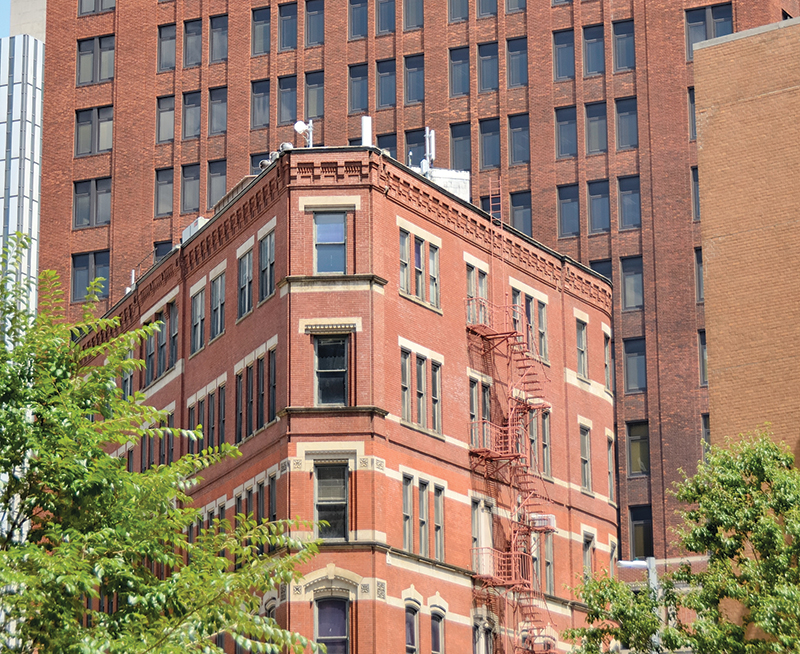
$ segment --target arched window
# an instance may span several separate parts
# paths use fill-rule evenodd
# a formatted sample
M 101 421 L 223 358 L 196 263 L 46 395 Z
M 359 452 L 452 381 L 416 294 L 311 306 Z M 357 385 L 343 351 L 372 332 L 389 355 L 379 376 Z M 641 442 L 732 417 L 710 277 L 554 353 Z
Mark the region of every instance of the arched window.
M 325 644 L 327 648 L 328 654 L 349 654 L 349 632 L 348 615 L 349 603 L 347 599 L 331 598 L 316 600 L 317 634 L 317 642 Z
M 431 654 L 443 654 L 444 650 L 444 616 L 438 613 L 431 613 Z
M 418 611 L 416 608 L 407 605 L 405 613 L 406 654 L 418 654 L 419 650 L 418 645 Z

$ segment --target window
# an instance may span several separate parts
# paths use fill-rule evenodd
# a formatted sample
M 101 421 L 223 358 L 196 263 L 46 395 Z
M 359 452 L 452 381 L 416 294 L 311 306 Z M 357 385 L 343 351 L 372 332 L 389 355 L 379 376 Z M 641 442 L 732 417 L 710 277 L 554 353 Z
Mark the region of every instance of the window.
M 317 337 L 315 341 L 317 398 L 317 405 L 348 405 L 348 392 L 347 376 L 348 370 L 348 339 L 345 335 L 335 337 Z
M 623 310 L 641 309 L 643 306 L 643 300 L 642 257 L 630 257 L 621 260 L 622 276 L 622 306 Z
M 480 121 L 480 147 L 481 169 L 495 168 L 499 168 L 500 164 L 500 130 L 499 119 L 486 119 Z
M 112 147 L 113 121 L 113 107 L 109 106 L 76 111 L 76 137 L 75 152 L 77 156 L 93 154 L 110 151 Z
M 497 0 L 477 0 L 477 13 L 479 18 L 482 17 L 497 16 Z
M 588 581 L 593 576 L 593 559 L 595 543 L 594 536 L 590 534 L 584 533 L 583 536 L 583 577 L 584 581 Z
M 550 416 L 549 412 L 542 412 L 541 425 L 541 473 L 545 476 L 551 476 L 550 438 Z M 535 437 L 536 415 L 531 417 L 531 429 L 533 434 L 532 439 L 532 445 L 535 450 L 535 441 L 533 441 Z M 532 452 L 532 460 L 536 453 Z
M 377 147 L 388 151 L 390 156 L 395 159 L 397 158 L 397 137 L 395 132 L 390 134 L 380 135 L 377 138 Z
M 637 228 L 641 227 L 640 184 L 639 176 L 632 176 L 618 178 L 619 190 L 619 213 L 620 229 Z
M 688 89 L 688 103 L 689 125 L 689 132 L 690 140 L 696 140 L 697 136 L 696 127 L 695 89 L 692 87 Z
M 700 373 L 700 382 L 701 386 L 708 386 L 708 366 L 707 357 L 706 334 L 705 330 L 699 330 L 698 333 L 699 367 Z
M 403 519 L 403 549 L 407 551 L 413 551 L 413 478 L 403 474 L 402 485 Z
M 172 168 L 156 170 L 155 213 L 156 217 L 170 215 L 173 209 L 173 177 L 174 173 Z
M 491 420 L 491 388 L 489 384 L 479 382 L 474 379 L 469 379 L 469 412 L 471 427 L 471 443 L 474 448 L 482 449 L 492 447 L 490 442 L 491 436 L 490 428 Z
M 368 11 L 367 0 L 349 0 L 349 39 L 366 38 L 368 29 Z
M 648 423 L 644 422 L 627 423 L 628 451 L 628 475 L 649 475 L 650 467 L 649 434 Z
M 613 23 L 614 53 L 614 61 L 615 71 L 619 72 L 635 69 L 635 51 L 634 22 L 631 20 Z
M 550 595 L 555 595 L 554 555 L 553 538 L 553 533 L 546 533 L 544 537 L 545 545 L 544 563 L 545 565 L 545 592 Z
M 608 497 L 610 502 L 615 502 L 615 467 L 614 446 L 614 442 L 610 437 L 607 441 L 607 460 L 608 482 Z
M 163 312 L 155 314 L 155 321 L 161 323 L 158 328 L 157 345 L 157 376 L 160 377 L 167 369 L 167 334 L 169 328 L 167 314 Z
M 223 161 L 208 162 L 208 207 L 214 207 L 226 194 L 227 162 Z
M 403 0 L 404 6 L 404 29 L 408 30 L 423 27 L 424 23 L 423 0 Z
M 176 28 L 174 24 L 158 26 L 158 72 L 166 71 L 175 69 L 176 57 Z
M 439 248 L 429 243 L 428 250 L 428 300 L 431 305 L 438 308 L 440 304 L 439 273 Z
M 184 22 L 184 68 L 200 65 L 202 60 L 202 20 L 192 20 Z
M 607 151 L 607 126 L 606 103 L 603 102 L 599 103 L 594 103 L 585 105 L 586 112 L 587 154 L 593 154 L 602 153 Z
M 101 284 L 98 298 L 108 298 L 109 274 L 109 250 L 72 255 L 72 301 L 83 301 L 87 295 L 87 288 L 92 280 L 101 277 L 105 280 Z
M 262 172 L 261 163 L 263 161 L 269 162 L 269 153 L 261 153 L 257 154 L 252 154 L 250 158 L 251 169 L 250 172 L 251 175 L 257 175 Z
M 252 310 L 252 286 L 253 272 L 252 249 L 238 259 L 238 310 L 237 317 L 241 318 Z
M 701 444 L 703 449 L 702 454 L 702 460 L 705 461 L 711 445 L 710 436 L 710 416 L 707 414 L 701 414 Z
M 297 46 L 297 3 L 279 5 L 279 46 L 280 50 L 294 50 Z
M 190 353 L 193 354 L 203 348 L 204 344 L 205 297 L 205 290 L 203 289 L 193 296 L 191 300 L 191 315 L 192 323 L 190 344 L 191 342 Z
M 506 0 L 506 10 L 508 14 L 513 12 L 525 10 L 526 6 L 526 0 Z
M 612 391 L 612 374 L 613 369 L 612 362 L 612 349 L 611 340 L 608 334 L 604 334 L 604 384 L 607 391 Z
M 210 17 L 210 63 L 226 61 L 228 57 L 228 15 Z
M 591 431 L 588 427 L 580 426 L 580 447 L 581 469 L 581 486 L 582 490 L 591 492 L 592 488 L 591 457 Z
M 210 339 L 212 340 L 223 333 L 225 329 L 225 274 L 224 272 L 211 281 L 211 314 Z
M 320 643 L 325 644 L 331 654 L 345 653 L 350 652 L 348 632 L 348 622 L 349 604 L 347 600 L 331 598 L 316 600 L 317 631 L 316 640 Z
M 538 307 L 537 311 L 538 315 L 538 350 L 540 358 L 545 361 L 549 360 L 548 351 L 547 324 L 546 304 L 544 302 L 538 301 Z
M 559 233 L 560 237 L 575 236 L 579 235 L 580 231 L 579 202 L 577 185 L 558 187 L 558 205 Z
M 424 55 L 405 56 L 405 100 L 406 104 L 420 103 L 424 101 Z
M 693 220 L 697 221 L 700 220 L 700 208 L 699 185 L 699 178 L 698 167 L 695 166 L 691 168 L 691 184 L 692 206 L 692 212 Z
M 508 39 L 508 56 L 506 60 L 506 66 L 508 69 L 508 88 L 514 88 L 528 85 L 528 38 Z
M 275 289 L 275 235 L 273 230 L 259 241 L 259 301 L 262 301 L 274 293 Z
M 727 35 L 733 33 L 732 18 L 732 5 L 728 3 L 709 7 L 687 10 L 686 17 L 687 60 L 692 61 L 694 44 L 709 39 Z
M 179 322 L 177 304 L 173 302 L 168 304 L 170 332 L 169 339 L 169 346 L 170 368 L 177 364 L 178 358 L 178 342 Z
M 467 171 L 471 170 L 471 144 L 470 123 L 463 123 L 450 126 L 451 145 L 450 162 L 451 168 L 457 170 L 463 170 Z
M 157 99 L 157 143 L 172 141 L 174 138 L 175 102 L 174 96 L 165 96 Z
M 306 73 L 306 87 L 305 91 L 306 113 L 306 119 L 321 118 L 324 114 L 324 74 L 322 71 Z
M 695 266 L 696 288 L 696 298 L 697 302 L 704 302 L 704 290 L 703 269 L 702 248 L 695 248 Z
M 349 113 L 356 113 L 363 112 L 368 110 L 368 66 L 364 64 L 349 66 Z
M 296 76 L 279 77 L 279 122 L 283 124 L 295 122 L 297 117 L 297 81 Z
M 509 143 L 510 165 L 530 163 L 530 150 L 529 117 L 527 113 L 515 116 L 509 116 Z
M 632 393 L 645 391 L 647 387 L 646 374 L 646 364 L 645 339 L 630 339 L 624 341 L 624 354 L 625 360 L 624 364 L 625 384 L 625 389 L 626 393 Z
M 588 364 L 587 341 L 587 324 L 580 320 L 576 320 L 576 333 L 577 355 L 577 372 L 578 376 L 583 378 L 588 379 Z
M 109 224 L 111 209 L 111 177 L 78 182 L 74 182 L 73 223 L 75 228 L 89 227 Z
M 479 66 L 478 70 L 479 88 L 479 92 L 492 91 L 497 90 L 499 86 L 498 69 L 498 47 L 496 42 L 486 44 L 478 45 L 478 60 Z
M 608 232 L 610 227 L 609 187 L 608 180 L 588 182 L 589 214 L 590 233 Z
M 410 606 L 406 606 L 405 613 L 405 630 L 406 654 L 418 654 L 419 650 L 417 646 L 418 636 L 418 611 L 414 608 Z
M 444 561 L 445 556 L 444 543 L 444 488 L 439 486 L 434 486 L 434 558 L 438 561 Z M 437 641 L 436 634 L 441 635 L 441 617 L 438 629 L 435 622 L 433 626 L 434 638 L 432 649 L 433 653 L 440 652 L 443 639 Z M 433 615 L 431 620 L 435 620 L 437 616 Z
M 574 79 L 575 74 L 574 51 L 574 35 L 573 30 L 564 30 L 553 33 L 554 52 L 553 56 L 555 64 L 555 80 L 560 81 Z
M 425 148 L 424 142 L 425 140 L 425 134 L 423 129 L 406 131 L 406 155 L 409 165 L 413 165 L 412 160 L 413 158 L 418 165 L 423 156 Z
M 395 32 L 395 0 L 377 0 L 377 32 L 379 35 L 391 33 Z
M 394 59 L 377 62 L 377 104 L 378 108 L 392 107 L 396 105 L 396 63 Z
M 346 214 L 337 212 L 314 214 L 315 234 L 315 272 L 319 274 L 331 273 L 346 274 L 346 253 L 345 249 L 346 241 Z
M 251 128 L 255 129 L 268 126 L 269 122 L 270 84 L 269 80 L 261 80 L 251 82 Z
M 330 524 L 326 526 L 319 526 L 319 537 L 325 539 L 347 539 L 348 531 L 347 511 L 348 511 L 347 490 L 348 470 L 347 465 L 317 465 L 315 469 L 317 485 L 316 508 L 316 520 L 324 520 Z
M 433 613 L 431 615 L 431 654 L 443 654 L 444 636 L 444 618 L 441 614 Z
M 419 552 L 421 556 L 428 556 L 429 540 L 429 518 L 428 511 L 429 507 L 428 496 L 428 482 L 421 480 L 419 482 L 419 495 L 418 493 L 419 507 L 418 517 L 419 523 Z
M 556 147 L 557 157 L 561 158 L 577 156 L 577 140 L 576 111 L 575 107 L 565 107 L 556 109 Z
M 630 507 L 631 557 L 633 560 L 642 559 L 653 556 L 652 511 L 650 506 Z
M 468 20 L 469 10 L 469 0 L 448 0 L 448 10 L 449 22 L 453 23 L 454 22 L 464 21 Z
M 488 299 L 487 282 L 487 272 L 476 268 L 468 263 L 466 267 L 467 277 L 468 324 L 483 324 L 488 318 L 486 300 Z
M 78 15 L 85 15 L 103 12 L 111 10 L 115 8 L 115 0 L 80 0 Z
M 427 399 L 426 397 L 427 361 L 424 357 L 416 356 L 416 399 L 417 403 L 416 424 L 423 428 L 427 428 Z
M 181 209 L 182 213 L 189 213 L 199 211 L 199 191 L 200 169 L 199 163 L 182 166 L 182 186 Z
M 450 77 L 450 97 L 456 97 L 469 95 L 470 86 L 469 63 L 469 50 L 466 46 L 462 48 L 454 48 L 449 51 L 450 55 L 449 65 Z
M 604 46 L 604 29 L 602 25 L 585 27 L 583 31 L 584 35 L 584 76 L 603 74 L 605 71 Z
M 227 132 L 227 88 L 223 87 L 209 90 L 209 134 L 218 134 Z
M 401 349 L 401 418 L 406 421 L 411 422 L 411 396 L 410 385 L 411 381 L 410 352 Z
M 129 369 L 122 372 L 121 383 L 122 398 L 127 399 L 133 396 L 134 390 L 133 384 L 134 374 L 134 369 Z M 132 359 L 134 354 L 130 351 L 126 354 L 125 359 Z M 128 471 L 130 472 L 133 470 L 129 467 Z
M 236 374 L 235 379 L 235 406 L 236 410 L 235 423 L 235 443 L 240 443 L 243 439 L 242 433 L 244 422 L 244 400 L 243 377 L 242 372 Z
M 621 99 L 616 101 L 617 119 L 617 146 L 619 150 L 638 147 L 638 132 L 637 101 L 636 97 L 635 98 Z
M 254 394 L 255 390 L 254 385 L 254 373 L 253 366 L 251 365 L 246 367 L 245 371 L 246 395 L 246 412 L 245 410 L 246 420 L 245 424 L 246 428 L 246 435 L 251 436 L 254 432 L 253 410 L 254 406 Z
M 182 116 L 183 126 L 183 138 L 186 139 L 200 137 L 201 94 L 198 90 L 197 92 L 183 93 L 183 112 Z
M 306 27 L 306 45 L 310 47 L 323 44 L 325 27 L 324 16 L 324 0 L 306 0 L 305 29 Z
M 77 84 L 82 85 L 103 82 L 114 78 L 114 60 L 115 36 L 98 37 L 77 41 L 77 60 L 78 64 L 77 77 Z
M 146 338 L 144 348 L 145 374 L 145 386 L 150 385 L 155 378 L 156 365 L 155 362 L 155 346 L 156 334 L 149 334 Z M 192 407 L 189 414 L 190 426 L 194 418 L 194 408 Z M 141 463 L 144 467 L 144 462 Z
M 270 7 L 266 7 L 252 10 L 252 53 L 254 56 L 268 53 L 270 49 L 270 38 L 271 18 Z
M 611 259 L 605 259 L 603 260 L 599 260 L 591 261 L 590 264 L 591 269 L 607 278 L 608 280 L 612 280 L 612 269 L 613 267 Z
M 532 236 L 531 199 L 531 195 L 530 191 L 510 193 L 511 213 L 511 226 L 529 236 Z

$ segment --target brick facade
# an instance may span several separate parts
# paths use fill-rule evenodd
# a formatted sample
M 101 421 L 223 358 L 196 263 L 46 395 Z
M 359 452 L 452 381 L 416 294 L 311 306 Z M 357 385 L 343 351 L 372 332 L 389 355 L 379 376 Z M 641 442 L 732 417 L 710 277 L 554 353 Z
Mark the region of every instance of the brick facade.
M 175 427 L 205 421 L 205 438 L 219 442 L 221 389 L 225 388 L 225 441 L 240 442 L 242 457 L 210 468 L 192 493 L 203 513 L 232 518 L 264 484 L 267 502 L 273 477 L 276 515 L 312 520 L 319 516 L 318 465 L 347 466 L 346 537 L 324 540 L 320 554 L 303 569 L 304 580 L 265 600 L 283 626 L 314 636 L 314 602 L 327 596 L 349 599 L 351 652 L 402 651 L 405 606 L 418 610 L 419 651 L 430 651 L 431 615 L 443 615 L 447 651 L 470 651 L 472 637 L 487 624 L 497 651 L 512 652 L 527 629 L 531 651 L 542 649 L 550 637 L 567 649 L 556 633 L 583 620 L 571 590 L 586 563 L 600 571 L 617 555 L 617 514 L 607 449 L 614 439 L 613 395 L 605 386 L 604 340 L 610 335 L 611 291 L 603 277 L 504 228 L 372 148 L 333 148 L 287 152 L 236 196 L 196 235 L 153 268 L 113 310 L 125 328 L 178 315 L 177 353 L 151 376 L 144 370 L 132 382 L 154 406 L 172 411 Z M 320 404 L 315 339 L 339 335 L 347 340 L 346 398 L 341 407 Z M 346 215 L 345 274 L 321 274 L 315 220 L 334 211 Z M 423 289 L 417 292 L 412 258 L 411 288 L 403 291 L 400 238 L 404 232 L 438 250 L 437 302 L 429 284 L 433 269 L 424 262 Z M 512 601 L 507 576 L 491 567 L 504 552 L 519 552 L 534 596 L 527 614 Z M 269 388 L 264 396 L 265 424 L 260 426 L 258 385 L 250 422 L 247 377 L 275 357 L 275 419 L 269 418 Z M 274 234 L 276 288 L 260 302 L 260 240 Z M 225 330 L 210 341 L 212 283 L 225 274 Z M 238 320 L 239 269 L 251 251 L 254 306 Z M 168 457 L 161 442 L 120 453 L 136 471 Z M 525 296 L 546 307 L 545 316 L 512 324 L 507 309 L 520 289 L 520 317 L 525 315 Z M 192 354 L 193 297 L 204 297 L 203 346 Z M 487 275 L 479 308 L 467 304 L 468 267 Z M 525 520 L 535 521 L 532 569 L 530 537 L 514 546 L 518 517 L 529 501 Z M 408 414 L 404 409 L 401 377 L 402 351 L 411 355 Z M 586 376 L 580 373 L 576 324 L 585 324 Z M 471 380 L 488 393 L 489 408 L 476 408 L 470 398 Z M 518 429 L 507 428 L 513 408 L 525 407 Z M 237 420 L 237 378 L 241 374 L 244 418 Z M 404 532 L 404 492 L 410 493 L 410 532 Z M 519 384 L 521 368 L 508 362 L 519 351 L 529 385 Z M 189 451 L 189 441 L 176 438 L 172 457 Z M 484 583 L 501 587 L 476 599 Z M 527 488 L 513 471 L 527 469 Z M 539 347 L 538 333 L 546 334 L 546 347 Z M 442 492 L 443 519 L 435 505 Z M 549 438 L 543 430 L 543 414 L 549 422 Z M 421 361 L 424 381 L 417 376 L 417 361 Z M 148 360 L 146 344 L 139 355 Z
M 711 440 L 717 444 L 769 422 L 776 439 L 788 443 L 797 457 L 800 452 L 799 410 L 800 374 L 797 369 L 799 308 L 791 299 L 798 280 L 798 268 L 790 263 L 800 242 L 798 218 L 800 191 L 794 183 L 800 159 L 796 148 L 799 126 L 784 118 L 800 101 L 797 66 L 800 22 L 795 19 L 722 39 L 698 51 L 696 62 L 699 156 L 703 179 L 703 240 L 709 368 L 709 400 L 712 413 Z
M 526 10 L 508 12 L 501 0 L 497 16 L 476 17 L 477 2 L 468 1 L 468 20 L 448 23 L 448 2 L 424 2 L 424 28 L 404 29 L 404 1 L 395 0 L 395 31 L 376 34 L 377 2 L 369 2 L 366 38 L 349 39 L 345 5 L 330 3 L 325 14 L 324 45 L 304 48 L 305 3 L 297 3 L 298 49 L 280 51 L 278 3 L 271 3 L 271 47 L 268 54 L 251 56 L 251 10 L 269 5 L 266 1 L 133 0 L 119 3 L 114 11 L 78 17 L 75 0 L 49 4 L 48 21 L 41 262 L 69 279 L 72 253 L 110 252 L 110 304 L 116 302 L 130 283 L 131 269 L 138 276 L 151 265 L 154 243 L 179 241 L 181 230 L 198 215 L 207 215 L 207 162 L 226 160 L 228 189 L 249 171 L 251 155 L 275 150 L 281 142 L 303 142 L 279 117 L 279 79 L 297 75 L 297 118 L 305 117 L 305 72 L 324 71 L 325 116 L 314 120 L 316 143 L 339 147 L 360 136 L 360 114 L 348 112 L 348 66 L 366 62 L 368 74 L 367 102 L 376 135 L 397 134 L 397 158 L 407 162 L 404 132 L 430 126 L 438 135 L 437 166 L 450 166 L 450 126 L 468 122 L 473 200 L 488 196 L 492 180 L 502 179 L 503 220 L 511 220 L 511 194 L 530 191 L 530 223 L 525 215 L 517 225 L 536 239 L 587 264 L 607 266 L 617 289 L 623 289 L 620 259 L 641 257 L 643 293 L 637 308 L 624 310 L 620 291 L 613 312 L 617 391 L 616 419 L 621 445 L 618 451 L 622 556 L 631 556 L 628 507 L 652 507 L 654 552 L 660 557 L 676 555 L 669 526 L 676 505 L 666 494 L 682 468 L 690 473 L 701 453 L 701 415 L 708 413 L 707 391 L 699 382 L 698 332 L 704 329 L 704 306 L 696 301 L 693 252 L 701 244 L 700 224 L 692 219 L 691 168 L 697 164 L 696 145 L 689 137 L 688 91 L 693 85 L 693 64 L 687 61 L 687 10 L 709 5 L 701 0 L 601 0 L 569 3 L 529 2 Z M 77 231 L 71 227 L 73 181 L 110 177 L 113 181 L 111 224 Z M 76 40 L 110 34 L 117 36 L 114 81 L 75 87 Z M 113 151 L 74 158 L 76 109 L 114 106 Z M 175 135 L 182 134 L 181 94 L 200 90 L 200 137 L 156 144 L 156 100 L 175 95 Z M 730 26 L 736 31 L 779 20 L 782 10 L 797 16 L 798 0 L 732 1 Z M 624 393 L 624 341 L 645 338 L 647 391 Z M 626 424 L 638 422 L 649 425 L 649 474 L 629 475 Z M 618 177 L 639 176 L 640 228 L 620 229 Z M 606 102 L 608 151 L 588 154 L 585 104 Z M 554 82 L 553 33 L 573 29 L 575 78 Z M 639 147 L 619 148 L 615 101 L 636 97 Z M 580 206 L 576 236 L 559 237 L 557 187 L 574 185 Z M 589 234 L 588 182 L 608 180 L 608 226 Z M 634 22 L 635 68 L 616 71 L 614 51 L 614 25 L 629 20 Z M 405 104 L 404 57 L 424 54 L 424 103 Z M 584 76 L 584 27 L 602 25 L 604 73 Z M 468 47 L 469 94 L 450 98 L 449 48 Z M 527 85 L 509 88 L 507 40 L 527 37 Z M 200 212 L 180 212 L 181 165 L 199 164 Z M 529 115 L 528 162 L 511 166 L 509 116 Z M 251 130 L 251 81 L 270 79 L 269 127 Z M 555 109 L 575 106 L 575 139 L 564 158 L 556 158 Z M 177 70 L 157 73 L 158 27 L 176 24 Z M 173 211 L 156 219 L 153 205 L 155 170 L 173 168 Z M 377 61 L 395 60 L 396 107 L 377 108 Z M 202 65 L 183 68 L 184 21 L 202 20 Z M 210 18 L 228 15 L 228 61 L 209 64 Z M 227 132 L 209 136 L 209 89 L 227 87 Z M 491 52 L 478 46 L 497 42 L 497 91 L 480 92 L 479 53 L 488 54 L 488 68 L 493 68 Z M 498 118 L 499 155 L 484 162 L 481 153 L 481 120 Z

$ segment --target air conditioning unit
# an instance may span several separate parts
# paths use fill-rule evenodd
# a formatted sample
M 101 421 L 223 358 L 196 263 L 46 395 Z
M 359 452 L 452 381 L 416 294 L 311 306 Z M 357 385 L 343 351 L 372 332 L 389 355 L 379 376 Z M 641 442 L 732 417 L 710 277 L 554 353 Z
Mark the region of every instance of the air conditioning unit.
M 198 216 L 191 224 L 184 229 L 182 233 L 181 242 L 184 243 L 203 227 L 203 226 L 209 222 L 209 219 L 202 216 Z
M 549 530 L 556 531 L 556 519 L 555 515 L 549 514 L 532 514 L 530 520 L 531 525 L 534 529 Z

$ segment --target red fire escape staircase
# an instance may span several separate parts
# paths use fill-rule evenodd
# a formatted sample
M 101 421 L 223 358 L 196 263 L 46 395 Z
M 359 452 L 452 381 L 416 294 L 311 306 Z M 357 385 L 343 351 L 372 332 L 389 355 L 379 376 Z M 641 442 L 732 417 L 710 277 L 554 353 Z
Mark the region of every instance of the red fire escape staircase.
M 539 471 L 527 452 L 528 444 L 527 430 L 532 411 L 542 411 L 550 408 L 543 400 L 543 390 L 538 371 L 539 363 L 532 351 L 527 335 L 531 333 L 521 306 L 497 307 L 482 298 L 467 298 L 467 329 L 484 339 L 484 349 L 497 354 L 504 344 L 508 363 L 507 414 L 502 424 L 485 421 L 472 423 L 471 452 L 473 470 L 482 469 L 487 478 L 503 466 L 508 466 L 507 481 L 516 494 L 516 508 L 512 515 L 508 548 L 502 551 L 489 547 L 474 548 L 473 562 L 476 601 L 484 601 L 492 594 L 503 593 L 507 602 L 515 606 L 518 624 L 509 625 L 506 633 L 514 633 L 513 654 L 554 652 L 555 643 L 550 617 L 531 555 L 535 535 L 555 531 L 555 517 L 546 513 L 549 499 Z

